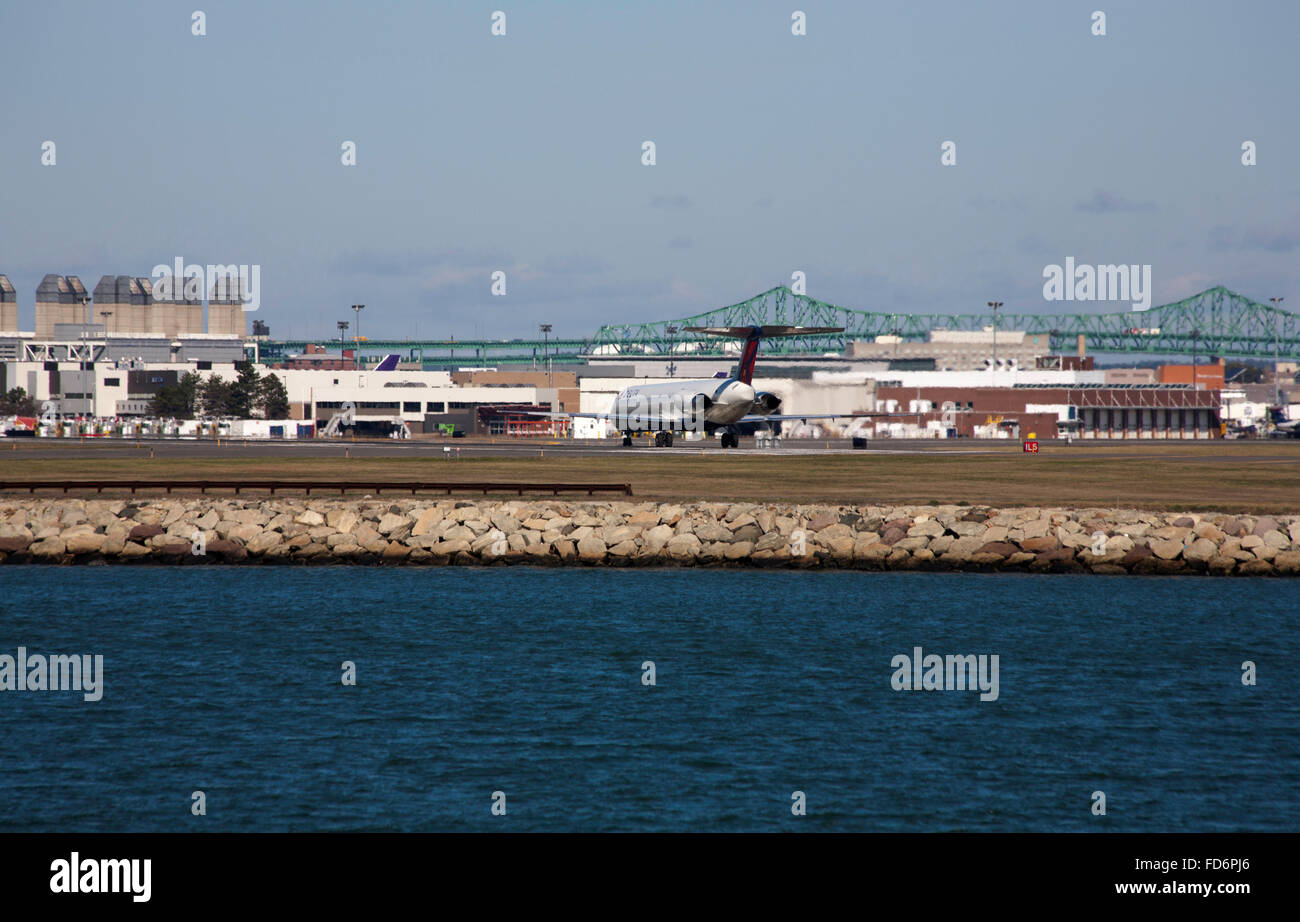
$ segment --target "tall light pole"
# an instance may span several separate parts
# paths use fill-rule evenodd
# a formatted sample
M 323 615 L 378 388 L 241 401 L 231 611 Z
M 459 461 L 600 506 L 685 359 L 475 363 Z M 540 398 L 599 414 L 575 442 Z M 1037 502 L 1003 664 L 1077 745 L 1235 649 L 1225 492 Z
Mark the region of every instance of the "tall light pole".
M 675 377 L 675 348 L 674 339 L 675 335 L 678 331 L 678 327 L 674 325 L 669 325 L 665 328 L 669 338 L 669 361 L 667 369 L 670 378 Z
M 86 366 L 86 360 L 89 356 L 88 350 L 86 345 L 89 331 L 88 328 L 93 322 L 93 318 L 90 305 L 92 300 L 90 296 L 82 295 L 79 299 L 83 309 L 83 321 L 82 326 L 81 339 L 83 346 L 82 369 L 85 370 Z M 93 361 L 91 366 L 93 369 Z
M 341 352 L 344 345 L 346 331 L 350 325 L 348 321 L 338 321 L 337 326 L 339 333 Z
M 996 373 L 997 367 L 997 353 L 996 349 L 997 339 L 997 311 L 1000 307 L 1004 306 L 1004 302 L 998 301 L 988 301 L 987 306 L 993 311 L 993 352 L 992 371 Z
M 354 357 L 354 363 L 358 369 L 360 366 L 359 326 L 359 318 L 361 310 L 366 306 L 363 304 L 355 304 L 351 306 L 355 313 L 356 321 L 354 332 L 354 347 L 356 351 Z
M 553 383 L 548 355 L 548 349 L 549 333 L 552 329 L 552 324 L 544 323 L 539 326 L 540 331 L 544 333 L 544 363 L 548 372 L 548 387 L 552 387 Z
M 1192 368 L 1194 392 L 1199 390 L 1199 385 L 1197 373 L 1197 360 L 1198 358 L 1197 345 L 1200 334 L 1199 329 L 1193 329 L 1190 334 L 1192 339 L 1193 347 L 1193 361 Z
M 1274 373 L 1275 383 L 1275 405 L 1281 408 L 1279 361 L 1279 327 L 1281 318 L 1279 314 L 1275 313 L 1275 351 Z M 1276 311 L 1280 309 L 1279 305 L 1285 299 L 1279 296 L 1270 298 Z

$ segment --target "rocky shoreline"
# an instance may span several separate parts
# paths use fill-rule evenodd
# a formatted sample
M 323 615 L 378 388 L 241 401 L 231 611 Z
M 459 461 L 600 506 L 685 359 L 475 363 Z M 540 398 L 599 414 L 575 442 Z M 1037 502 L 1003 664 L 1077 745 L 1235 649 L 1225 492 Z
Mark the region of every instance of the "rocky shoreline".
M 770 567 L 896 570 L 970 570 L 1125 574 L 1300 575 L 1300 517 L 1148 512 L 1116 509 L 992 508 L 984 506 L 848 506 L 705 503 L 670 504 L 618 502 L 418 500 L 223 499 L 206 497 L 189 499 L 107 500 L 0 498 L 0 563 L 94 564 L 99 563 L 209 564 L 560 565 Z

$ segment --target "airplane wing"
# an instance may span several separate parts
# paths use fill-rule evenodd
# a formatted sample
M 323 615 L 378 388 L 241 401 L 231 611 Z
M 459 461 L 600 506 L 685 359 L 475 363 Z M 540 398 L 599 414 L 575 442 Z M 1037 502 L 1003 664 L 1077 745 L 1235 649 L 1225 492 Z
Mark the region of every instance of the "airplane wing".
M 737 423 L 747 423 L 765 421 L 788 421 L 797 420 L 804 421 L 812 419 L 845 419 L 852 418 L 853 414 L 842 414 L 771 414 L 767 415 L 757 414 L 747 415 L 741 418 Z
M 600 419 L 610 419 L 610 413 L 577 412 L 545 410 L 510 410 L 510 415 L 529 415 L 545 417 L 555 419 L 581 418 Z
M 891 418 L 908 419 L 916 419 L 919 414 L 915 412 L 904 413 L 900 412 L 890 413 L 859 412 L 855 413 L 817 414 L 802 414 L 796 413 L 763 415 L 759 414 L 746 415 L 737 422 L 744 423 L 764 421 L 781 421 L 823 419 L 842 419 L 846 420 L 861 419 L 887 419 Z

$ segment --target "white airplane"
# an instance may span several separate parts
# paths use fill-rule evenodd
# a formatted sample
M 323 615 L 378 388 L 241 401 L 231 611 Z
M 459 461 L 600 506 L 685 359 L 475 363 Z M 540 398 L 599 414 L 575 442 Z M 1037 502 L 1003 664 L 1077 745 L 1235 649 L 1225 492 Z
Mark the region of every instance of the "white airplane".
M 716 378 L 677 381 L 628 387 L 618 394 L 611 409 L 604 413 L 554 413 L 543 411 L 534 414 L 557 418 L 589 418 L 606 420 L 623 433 L 623 446 L 631 446 L 633 432 L 654 431 L 656 447 L 671 447 L 675 432 L 697 431 L 708 434 L 721 430 L 721 447 L 738 448 L 739 438 L 734 426 L 748 422 L 842 418 L 849 414 L 780 414 L 781 398 L 769 392 L 755 391 L 752 379 L 760 339 L 767 338 L 844 332 L 843 328 L 765 325 L 732 327 L 685 327 L 684 331 L 744 341 L 736 377 L 728 377 L 721 372 Z
M 1300 420 L 1288 420 L 1280 407 L 1271 407 L 1270 412 L 1270 418 L 1274 427 L 1269 436 L 1275 438 L 1300 438 Z

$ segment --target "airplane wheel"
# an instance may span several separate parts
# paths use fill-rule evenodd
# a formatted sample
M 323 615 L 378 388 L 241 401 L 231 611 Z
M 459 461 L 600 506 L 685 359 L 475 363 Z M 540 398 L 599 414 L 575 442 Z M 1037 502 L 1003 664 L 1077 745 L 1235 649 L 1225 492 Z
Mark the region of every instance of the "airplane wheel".
M 632 439 L 630 435 L 624 435 L 622 441 L 622 447 L 631 447 L 632 443 Z
M 664 437 L 664 447 L 672 447 L 673 441 L 673 435 L 671 431 L 667 431 L 663 433 Z
M 721 436 L 721 444 L 722 448 L 734 448 L 738 447 L 738 438 L 736 434 L 727 432 Z

